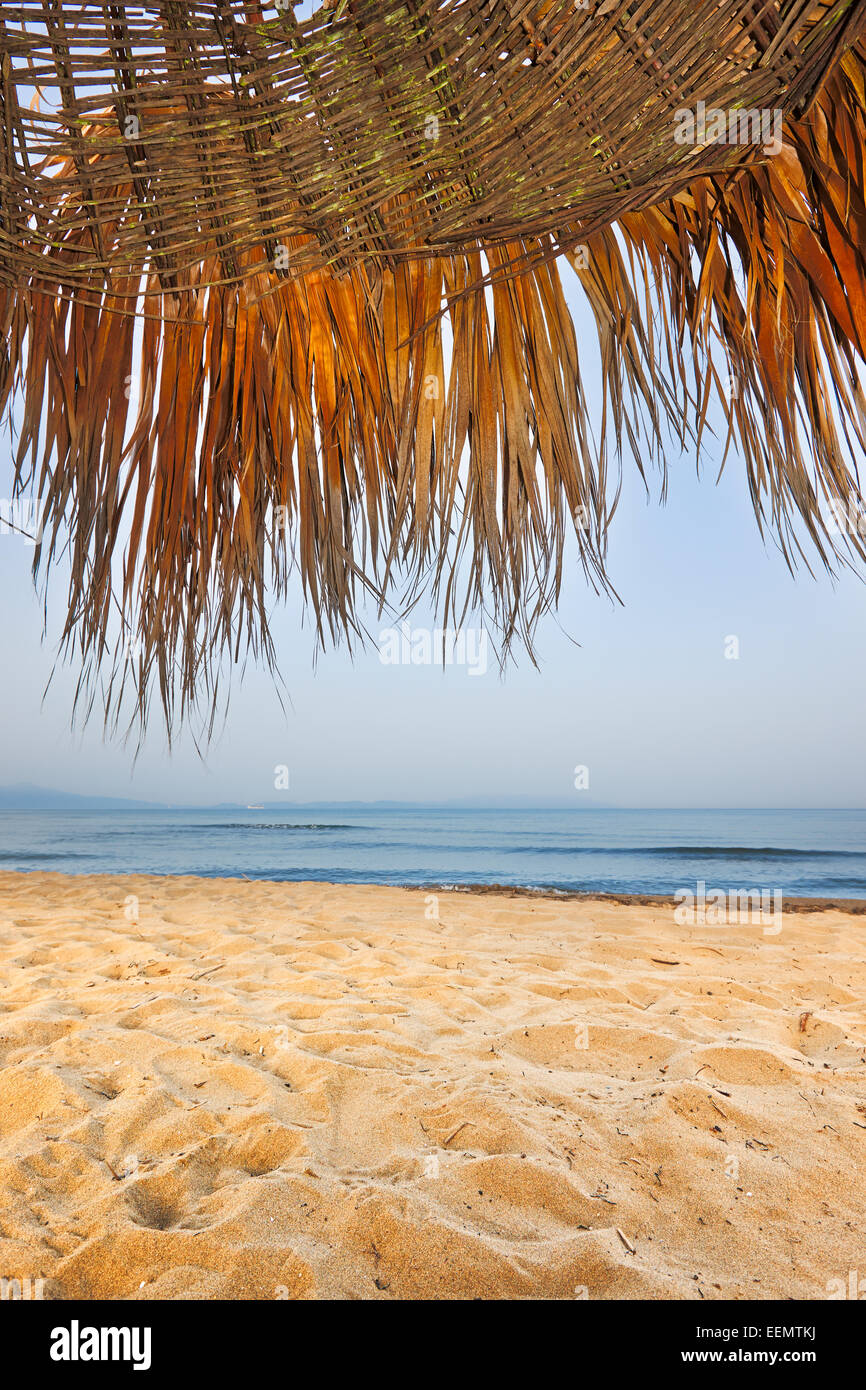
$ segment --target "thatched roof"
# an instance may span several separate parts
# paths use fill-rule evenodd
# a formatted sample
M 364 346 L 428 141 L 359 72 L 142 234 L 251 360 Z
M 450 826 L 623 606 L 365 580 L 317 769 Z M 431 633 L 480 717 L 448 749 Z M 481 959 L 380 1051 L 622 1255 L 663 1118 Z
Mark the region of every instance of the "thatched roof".
M 857 527 L 827 536 L 828 507 L 855 505 L 865 417 L 857 372 L 866 339 L 864 157 L 865 0 L 357 0 L 342 0 L 299 23 L 289 9 L 223 0 L 122 5 L 48 1 L 0 7 L 0 405 L 19 397 L 18 483 L 44 499 L 45 537 L 35 559 L 45 569 L 69 528 L 72 569 L 67 642 L 81 656 L 88 699 L 104 669 L 110 710 L 131 680 L 144 714 L 154 680 L 170 718 L 192 699 L 213 700 L 221 652 L 270 651 L 266 605 L 297 564 L 322 636 L 355 631 L 358 592 L 384 598 L 430 587 L 449 621 L 481 605 L 504 636 L 530 640 L 534 620 L 557 595 L 567 532 L 573 531 L 589 578 L 604 585 L 604 551 L 617 480 L 609 478 L 608 432 L 643 465 L 671 430 L 682 443 L 699 437 L 715 394 L 746 464 L 754 508 L 794 562 L 806 534 L 828 564 L 836 550 L 865 554 Z M 556 256 L 576 266 L 597 324 L 606 394 L 594 432 Z

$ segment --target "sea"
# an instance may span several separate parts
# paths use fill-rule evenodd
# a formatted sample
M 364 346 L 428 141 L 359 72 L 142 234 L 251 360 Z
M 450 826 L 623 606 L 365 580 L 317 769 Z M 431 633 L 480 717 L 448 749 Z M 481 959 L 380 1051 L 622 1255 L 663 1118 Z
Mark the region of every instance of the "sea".
M 866 898 L 866 810 L 498 810 L 338 807 L 329 808 L 66 811 L 0 811 L 0 869 L 78 874 L 146 874 L 244 877 L 254 880 L 387 884 L 462 888 L 495 885 L 563 892 L 669 894 L 704 883 L 708 892 L 758 890 L 794 897 Z

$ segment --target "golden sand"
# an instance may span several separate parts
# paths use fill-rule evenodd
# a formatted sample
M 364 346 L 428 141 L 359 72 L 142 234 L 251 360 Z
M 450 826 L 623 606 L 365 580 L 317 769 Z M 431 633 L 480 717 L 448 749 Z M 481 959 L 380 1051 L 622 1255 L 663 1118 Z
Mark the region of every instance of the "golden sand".
M 400 889 L 218 880 L 0 874 L 0 1277 L 43 1280 L 46 1298 L 286 1298 L 822 1298 L 854 1269 L 866 1275 L 864 1148 L 866 1144 L 866 918 L 835 911 L 789 914 L 776 937 L 756 927 L 680 926 L 666 905 L 443 893 L 437 901 Z

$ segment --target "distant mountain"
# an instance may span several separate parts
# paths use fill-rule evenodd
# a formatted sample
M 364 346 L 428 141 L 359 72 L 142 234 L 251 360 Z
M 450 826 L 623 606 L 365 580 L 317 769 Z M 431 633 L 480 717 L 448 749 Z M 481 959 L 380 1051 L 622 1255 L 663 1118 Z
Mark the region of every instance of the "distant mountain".
M 164 804 L 123 798 L 79 795 L 23 783 L 0 788 L 0 810 L 110 810 L 169 809 Z
M 287 812 L 332 811 L 493 810 L 511 811 L 528 810 L 589 810 L 608 809 L 605 804 L 576 793 L 572 798 L 497 797 L 421 802 L 392 800 L 294 801 L 286 798 L 255 803 L 223 802 L 213 805 L 182 805 L 117 797 L 80 795 L 24 783 L 0 788 L 0 811 L 33 810 L 55 811 L 166 810 L 239 812 L 244 811 Z

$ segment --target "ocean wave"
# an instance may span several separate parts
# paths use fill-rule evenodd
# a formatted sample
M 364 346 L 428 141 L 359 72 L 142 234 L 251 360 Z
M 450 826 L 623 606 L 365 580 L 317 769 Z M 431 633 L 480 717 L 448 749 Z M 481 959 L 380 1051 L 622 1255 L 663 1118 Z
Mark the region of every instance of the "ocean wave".
M 60 850 L 45 852 L 23 850 L 17 851 L 0 851 L 0 862 L 13 862 L 32 861 L 36 862 L 81 859 L 92 859 L 93 855 Z
M 806 849 L 771 847 L 725 846 L 559 846 L 546 845 L 542 846 L 519 846 L 504 851 L 509 854 L 606 855 L 622 855 L 637 858 L 644 857 L 691 858 L 700 857 L 730 859 L 791 859 L 825 857 L 866 859 L 866 851 L 852 850 Z M 489 847 L 473 846 L 472 849 L 486 849 Z
M 834 876 L 826 880 L 826 886 L 822 882 L 821 893 L 825 896 L 831 896 L 835 894 L 843 895 L 845 890 L 856 890 L 856 896 L 863 894 L 866 889 L 866 879 L 861 878 Z
M 228 823 L 216 823 L 194 824 L 183 826 L 159 826 L 156 833 L 169 833 L 173 836 L 178 833 L 187 833 L 204 831 L 208 832 L 221 830 L 234 831 L 324 831 L 358 829 L 364 829 L 368 827 L 338 823 L 299 823 L 283 822 L 263 823 L 241 822 L 232 822 Z

